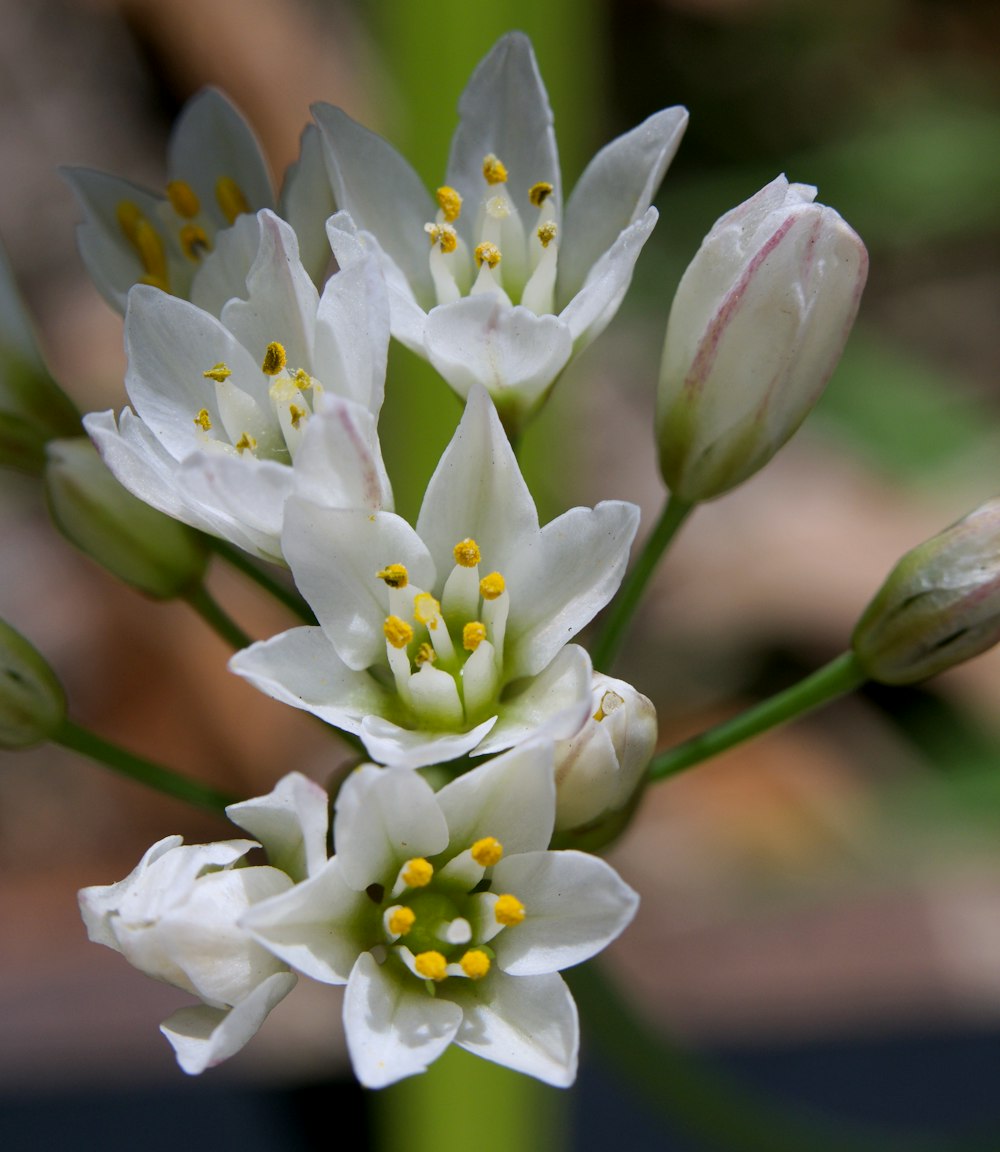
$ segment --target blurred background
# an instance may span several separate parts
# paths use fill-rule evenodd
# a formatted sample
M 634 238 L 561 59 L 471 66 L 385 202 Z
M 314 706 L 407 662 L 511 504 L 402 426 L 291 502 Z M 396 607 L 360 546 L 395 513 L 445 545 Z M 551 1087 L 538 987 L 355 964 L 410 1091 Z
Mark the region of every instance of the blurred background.
M 531 34 L 552 102 L 567 189 L 598 147 L 665 105 L 687 104 L 691 126 L 657 200 L 661 215 L 619 318 L 566 374 L 525 442 L 525 463 L 546 520 L 572 504 L 631 498 L 651 525 L 663 499 L 650 430 L 660 348 L 673 288 L 713 220 L 779 173 L 810 184 L 863 235 L 871 254 L 870 280 L 846 355 L 814 417 L 768 468 L 737 492 L 697 511 L 658 575 L 615 670 L 656 701 L 666 745 L 789 683 L 843 650 L 859 613 L 901 553 L 998 492 L 1000 300 L 1000 4 L 971 0 L 519 0 L 501 4 L 408 0 L 0 0 L 0 230 L 54 374 L 84 411 L 124 404 L 121 322 L 89 284 L 74 247 L 78 212 L 56 166 L 87 165 L 161 188 L 167 135 L 182 103 L 205 83 L 221 86 L 249 118 L 279 180 L 315 99 L 335 103 L 397 144 L 433 189 L 443 177 L 458 96 L 472 68 L 501 33 L 516 26 Z M 915 690 L 869 690 L 648 793 L 638 818 L 610 856 L 643 897 L 639 918 L 608 958 L 604 975 L 659 1038 L 642 1074 L 586 1032 L 582 1081 L 569 1094 L 537 1089 L 551 1122 L 510 1147 L 595 1149 L 627 1138 L 634 1149 L 847 1148 L 886 1148 L 1000 1147 L 1000 655 L 993 653 Z M 227 826 L 54 748 L 0 756 L 0 1144 L 7 1151 L 117 1147 L 293 1150 L 328 1146 L 331 1119 L 393 1107 L 351 1087 L 340 1034 L 338 992 L 301 984 L 243 1053 L 195 1082 L 185 1081 L 155 1026 L 186 999 L 87 941 L 75 906 L 78 887 L 121 879 L 153 840 L 178 831 L 191 841 L 227 836 Z M 51 529 L 37 480 L 8 471 L 0 483 L 0 611 L 42 651 L 66 684 L 73 717 L 106 737 L 238 795 L 260 795 L 292 767 L 326 780 L 349 756 L 308 718 L 265 699 L 224 670 L 228 651 L 183 604 L 149 604 L 78 554 Z M 385 450 L 401 513 L 412 514 L 460 410 L 429 370 L 394 347 L 384 421 Z M 213 571 L 213 591 L 255 638 L 292 623 L 237 575 Z

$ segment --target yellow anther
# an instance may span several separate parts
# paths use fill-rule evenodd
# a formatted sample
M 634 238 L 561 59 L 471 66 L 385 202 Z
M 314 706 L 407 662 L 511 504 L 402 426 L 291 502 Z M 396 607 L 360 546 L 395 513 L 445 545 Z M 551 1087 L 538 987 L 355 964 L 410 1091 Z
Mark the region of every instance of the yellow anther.
M 182 180 L 171 180 L 166 186 L 166 196 L 177 214 L 187 219 L 192 219 L 197 216 L 200 210 L 200 200 L 189 183 Z
M 414 599 L 413 610 L 416 621 L 427 626 L 432 629 L 436 628 L 440 613 L 440 604 L 430 593 L 420 593 Z
M 594 720 L 600 722 L 608 715 L 615 711 L 625 703 L 624 699 L 619 695 L 612 691 L 608 691 L 603 696 L 597 710 L 593 715 Z
M 297 430 L 301 422 L 307 414 L 305 409 L 292 403 L 289 407 L 289 411 L 292 427 Z
M 210 369 L 203 371 L 203 377 L 213 380 L 220 383 L 224 382 L 228 377 L 232 375 L 231 369 L 223 362 L 219 362 Z
M 554 189 L 551 183 L 545 181 L 541 181 L 534 184 L 529 190 L 528 194 L 530 203 L 536 207 L 540 207 L 552 193 Z
M 202 408 L 194 419 L 194 423 L 199 426 L 205 431 L 210 431 L 212 427 L 212 423 L 210 415 L 206 408 Z
M 449 224 L 439 224 L 427 223 L 424 227 L 429 237 L 432 246 L 437 245 L 443 253 L 450 253 L 456 251 L 458 240 L 457 231 Z
M 162 238 L 145 217 L 140 217 L 135 223 L 132 235 L 130 239 L 141 261 L 146 274 L 155 281 L 167 282 L 167 267 L 165 247 Z
M 427 642 L 423 642 L 419 647 L 413 662 L 419 667 L 429 663 L 433 664 L 437 660 L 437 655 L 432 645 Z
M 187 257 L 195 261 L 199 260 L 204 253 L 210 250 L 211 245 L 205 230 L 199 226 L 191 224 L 187 224 L 180 229 L 179 236 L 181 247 Z
M 496 267 L 500 262 L 502 257 L 501 252 L 498 246 L 490 242 L 486 241 L 479 244 L 474 251 L 474 255 L 478 268 L 485 262 L 491 270 Z
M 536 234 L 543 248 L 547 248 L 550 243 L 555 239 L 558 230 L 555 222 L 551 221 L 547 221 L 538 227 Z
M 501 596 L 505 590 L 505 580 L 499 572 L 494 572 L 480 579 L 480 594 L 484 600 L 494 600 Z
M 490 958 L 485 952 L 479 949 L 474 949 L 464 953 L 459 962 L 461 967 L 466 976 L 473 980 L 479 980 L 487 975 L 491 966 Z
M 431 881 L 434 872 L 433 865 L 423 857 L 407 860 L 402 873 L 402 879 L 409 888 L 419 888 L 426 887 Z
M 473 860 L 478 864 L 484 867 L 491 867 L 497 864 L 503 856 L 503 846 L 495 837 L 487 836 L 475 842 L 470 849 Z
M 487 630 L 483 623 L 476 621 L 470 621 L 464 625 L 462 637 L 464 649 L 471 652 L 475 651 L 479 646 L 487 637 Z
M 404 906 L 399 906 L 391 914 L 388 921 L 388 929 L 394 936 L 405 936 L 411 929 L 417 917 L 411 908 Z
M 275 376 L 285 368 L 287 361 L 287 355 L 283 346 L 277 342 L 271 342 L 267 346 L 261 367 L 265 375 Z
M 245 450 L 255 451 L 257 444 L 256 439 L 249 435 L 249 433 L 244 432 L 241 436 L 239 440 L 235 445 L 237 451 L 241 456 Z
M 452 223 L 460 216 L 463 200 L 462 196 L 453 187 L 447 186 L 437 188 L 436 195 L 437 202 L 446 222 Z
M 294 383 L 303 391 L 314 386 L 315 382 L 306 370 L 302 368 L 298 368 L 294 375 Z
M 454 546 L 453 555 L 457 565 L 468 568 L 477 566 L 481 559 L 481 553 L 477 542 L 471 538 L 466 538 Z
M 506 182 L 508 177 L 507 169 L 500 159 L 494 154 L 490 153 L 484 157 L 482 167 L 483 176 L 489 184 L 493 185 Z
M 130 243 L 135 243 L 135 228 L 139 221 L 145 219 L 139 207 L 132 201 L 123 200 L 116 205 L 116 218 L 120 228 Z
M 405 588 L 408 583 L 408 570 L 404 565 L 397 563 L 393 563 L 376 573 L 376 577 L 382 580 L 390 587 L 400 589 Z
M 383 627 L 384 635 L 391 646 L 397 649 L 403 649 L 412 641 L 414 633 L 412 627 L 398 616 L 391 615 L 386 618 Z
M 234 179 L 227 177 L 222 177 L 217 181 L 215 190 L 217 202 L 229 224 L 233 224 L 239 215 L 250 212 L 250 206 L 242 190 Z
M 518 898 L 510 894 L 504 894 L 499 896 L 494 907 L 495 920 L 502 925 L 508 927 L 515 926 L 521 923 L 525 917 L 525 906 Z
M 415 955 L 414 960 L 414 966 L 419 975 L 427 979 L 437 982 L 444 980 L 447 976 L 447 961 L 441 953 L 436 951 L 428 951 Z

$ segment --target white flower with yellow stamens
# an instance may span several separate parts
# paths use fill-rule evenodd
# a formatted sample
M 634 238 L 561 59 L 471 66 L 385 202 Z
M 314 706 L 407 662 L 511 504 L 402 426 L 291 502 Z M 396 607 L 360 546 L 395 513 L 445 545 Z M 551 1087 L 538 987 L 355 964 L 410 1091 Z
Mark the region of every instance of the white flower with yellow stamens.
M 551 744 L 520 747 L 455 780 L 436 793 L 417 773 L 363 766 L 347 779 L 337 800 L 334 828 L 335 856 L 303 883 L 248 910 L 240 923 L 258 942 L 300 972 L 322 982 L 346 986 L 343 1014 L 348 1047 L 356 1075 L 365 1086 L 378 1088 L 423 1071 L 453 1042 L 477 1055 L 558 1086 L 571 1085 L 576 1073 L 578 1030 L 576 1007 L 558 971 L 589 959 L 619 935 L 633 918 L 639 898 L 603 860 L 576 851 L 548 852 L 555 807 Z
M 519 32 L 504 36 L 475 71 L 459 103 L 460 123 L 453 140 L 446 180 L 433 201 L 414 170 L 392 147 L 332 106 L 318 105 L 313 111 L 322 135 L 334 201 L 342 211 L 327 225 L 339 265 L 348 266 L 367 246 L 381 253 L 389 283 L 393 336 L 430 361 L 461 396 L 477 382 L 489 389 L 508 428 L 514 431 L 540 403 L 568 361 L 602 331 L 615 314 L 628 287 L 636 259 L 658 216 L 649 205 L 677 148 L 688 117 L 679 106 L 660 111 L 598 152 L 579 180 L 563 212 L 559 166 L 550 108 L 529 40 Z
M 463 756 L 498 752 L 536 734 L 564 740 L 577 732 L 591 711 L 591 662 L 583 648 L 568 643 L 616 593 L 640 515 L 636 506 L 618 500 L 570 510 L 541 529 L 536 508 L 488 394 L 478 387 L 473 390 L 460 424 L 428 486 L 415 529 L 393 513 L 323 507 L 297 497 L 288 501 L 282 547 L 299 589 L 312 606 L 321 627 L 295 629 L 237 653 L 229 666 L 269 695 L 315 714 L 362 739 L 372 759 L 385 764 L 415 768 Z
M 191 303 L 138 284 L 130 293 L 125 329 L 128 364 L 126 387 L 136 412 L 124 408 L 117 425 L 113 412 L 90 414 L 83 422 L 112 472 L 135 495 L 168 514 L 267 559 L 281 560 L 280 540 L 285 500 L 293 491 L 331 505 L 375 511 L 393 505 L 375 425 L 383 396 L 389 331 L 385 287 L 375 258 L 332 276 L 320 297 L 298 258 L 297 240 L 290 226 L 265 209 L 254 221 L 260 244 L 240 297 L 229 300 L 218 318 Z

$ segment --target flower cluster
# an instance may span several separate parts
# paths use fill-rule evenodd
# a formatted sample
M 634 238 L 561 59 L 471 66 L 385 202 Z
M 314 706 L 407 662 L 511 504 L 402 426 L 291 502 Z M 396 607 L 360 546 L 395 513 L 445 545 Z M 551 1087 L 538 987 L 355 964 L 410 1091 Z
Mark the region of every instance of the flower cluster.
M 238 1051 L 301 975 L 344 988 L 344 1026 L 354 1070 L 372 1088 L 424 1070 L 450 1043 L 558 1086 L 573 1082 L 579 1042 L 575 1004 L 558 972 L 592 957 L 628 926 L 639 897 L 594 853 L 628 822 L 658 741 L 654 705 L 634 687 L 596 668 L 578 637 L 620 589 L 639 522 L 638 508 L 618 500 L 570 509 L 543 526 L 512 445 L 567 365 L 614 317 L 658 213 L 650 206 L 687 123 L 681 107 L 659 112 L 597 153 L 564 206 L 551 111 L 528 39 L 506 35 L 477 67 L 465 92 L 444 183 L 431 196 L 403 158 L 340 110 L 320 104 L 277 204 L 250 129 L 217 92 L 193 99 L 174 134 L 163 196 L 87 170 L 68 173 L 86 213 L 79 245 L 97 287 L 124 315 L 129 409 L 86 415 L 83 424 L 116 480 L 152 508 L 291 573 L 307 624 L 238 650 L 229 667 L 261 691 L 338 729 L 368 756 L 336 792 L 331 829 L 328 792 L 293 771 L 267 796 L 228 806 L 229 819 L 253 837 L 197 846 L 161 839 L 123 882 L 80 892 L 89 936 L 200 1000 L 162 1025 L 183 1069 L 196 1073 Z M 865 277 L 862 243 L 833 210 L 812 204 L 815 191 L 780 178 L 718 222 L 685 276 L 670 315 L 657 421 L 664 479 L 684 505 L 711 498 L 749 476 L 782 445 L 818 395 L 843 346 Z M 464 402 L 464 413 L 427 486 L 415 526 L 396 514 L 378 435 L 390 336 L 427 359 Z M 75 535 L 98 557 L 112 535 L 116 570 L 159 596 L 202 577 L 204 551 L 161 580 L 153 527 L 113 533 L 99 514 L 110 480 L 93 478 L 94 455 L 66 446 L 49 450 L 62 519 L 95 518 Z M 38 670 L 7 726 L 22 743 L 46 736 L 44 676 Z

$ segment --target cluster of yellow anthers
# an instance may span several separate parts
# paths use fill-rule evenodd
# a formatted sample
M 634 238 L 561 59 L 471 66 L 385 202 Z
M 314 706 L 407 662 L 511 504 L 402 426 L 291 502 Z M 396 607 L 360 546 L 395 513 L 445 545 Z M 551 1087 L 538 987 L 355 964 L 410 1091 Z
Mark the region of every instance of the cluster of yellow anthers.
M 170 284 L 167 244 L 175 238 L 180 251 L 190 260 L 196 263 L 211 249 L 212 244 L 199 197 L 188 182 L 174 179 L 166 185 L 167 202 L 178 219 L 173 227 L 158 226 L 131 200 L 121 200 L 116 207 L 116 216 L 119 227 L 139 259 L 144 273 L 139 281 L 169 292 Z M 221 176 L 216 183 L 215 192 L 218 207 L 229 224 L 233 224 L 238 216 L 251 210 L 245 194 L 234 179 Z
M 404 863 L 390 898 L 392 902 L 383 912 L 383 926 L 389 946 L 404 942 L 412 957 L 412 972 L 428 981 L 437 983 L 460 973 L 473 980 L 483 979 L 490 970 L 494 954 L 486 941 L 474 942 L 472 924 L 480 921 L 469 901 L 479 896 L 477 889 L 468 894 L 461 881 L 449 880 L 446 867 L 438 874 L 430 861 L 418 856 Z M 493 903 L 492 915 L 497 927 L 481 932 L 490 939 L 503 929 L 516 926 L 525 919 L 525 905 L 512 893 L 499 894 Z M 494 867 L 503 856 L 503 845 L 494 837 L 488 836 L 474 842 L 468 851 L 473 861 L 483 868 Z
M 305 369 L 299 368 L 293 373 L 287 371 L 287 356 L 284 346 L 273 340 L 266 348 L 260 371 L 274 380 L 269 393 L 285 439 L 285 446 L 293 456 L 295 445 L 289 431 L 296 434 L 310 412 L 304 398 L 304 392 L 309 389 L 321 390 L 321 386 Z M 220 390 L 232 374 L 232 370 L 223 361 L 202 372 L 203 378 L 216 382 L 218 407 L 224 412 L 234 405 L 226 403 L 226 394 Z M 258 447 L 258 439 L 247 431 L 242 431 L 232 445 L 240 455 L 247 450 L 254 452 Z M 210 411 L 203 407 L 194 418 L 194 423 L 207 433 L 214 429 Z

